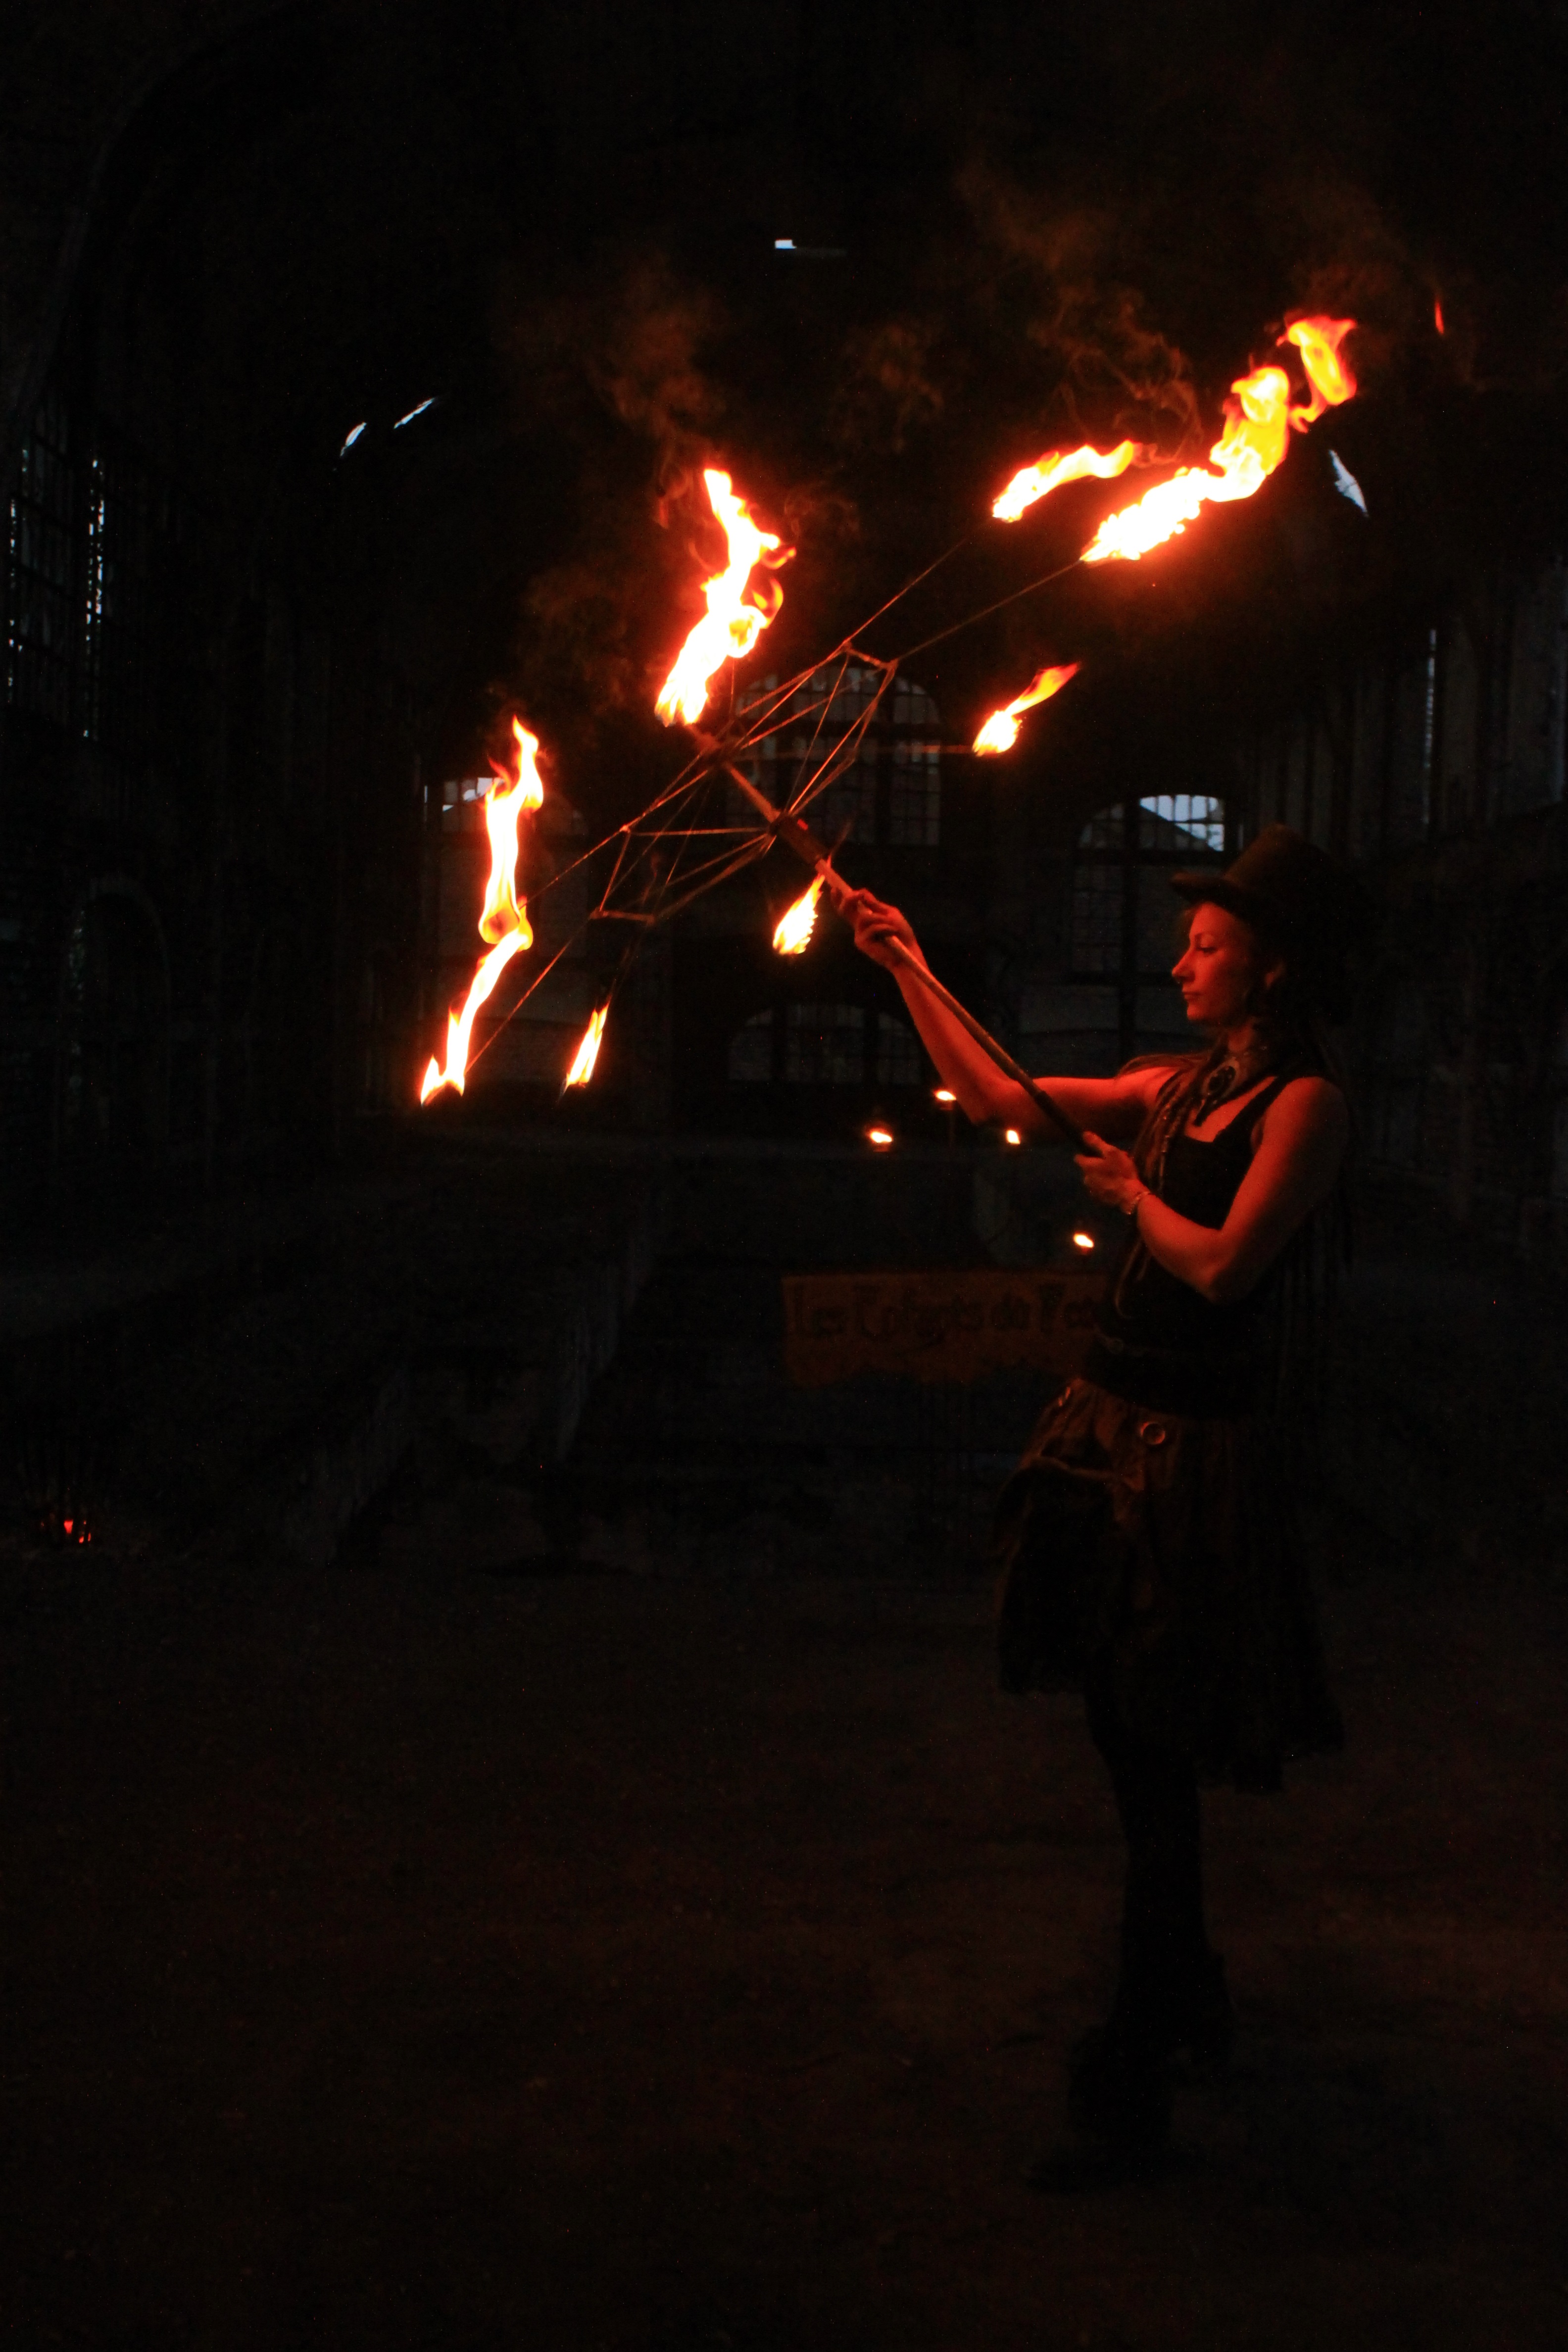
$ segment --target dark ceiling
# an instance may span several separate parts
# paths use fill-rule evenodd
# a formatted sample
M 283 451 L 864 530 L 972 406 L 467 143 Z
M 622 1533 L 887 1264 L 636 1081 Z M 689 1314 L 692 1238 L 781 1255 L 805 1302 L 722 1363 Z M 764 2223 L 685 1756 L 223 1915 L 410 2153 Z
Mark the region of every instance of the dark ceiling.
M 1334 446 L 1366 489 L 1368 520 L 1334 493 L 1321 427 L 1261 497 L 1143 565 L 1068 579 L 945 641 L 925 670 L 961 725 L 1038 660 L 1087 659 L 1056 735 L 1091 762 L 1148 731 L 1286 700 L 1326 644 L 1397 617 L 1469 567 L 1561 535 L 1568 306 L 1564 10 L 1541 7 L 1123 8 L 1113 13 L 1011 5 L 588 8 L 396 0 L 395 5 L 195 12 L 183 64 L 153 71 L 170 18 L 148 8 L 149 56 L 134 57 L 134 7 L 114 12 L 124 66 L 98 97 L 99 161 L 77 174 L 82 223 L 53 308 L 39 302 L 30 385 L 47 357 L 184 482 L 238 562 L 264 536 L 339 597 L 391 596 L 434 759 L 461 766 L 505 698 L 519 694 L 572 761 L 613 746 L 630 793 L 652 759 L 644 714 L 691 590 L 695 466 L 718 457 L 799 546 L 770 650 L 781 668 L 808 662 L 934 556 L 982 526 L 942 573 L 871 633 L 875 651 L 894 654 L 1047 571 L 1076 551 L 1106 493 L 1085 485 L 1008 535 L 983 526 L 987 499 L 1017 462 L 1067 438 L 1135 436 L 1187 457 L 1207 448 L 1230 378 L 1266 353 L 1292 307 L 1355 315 L 1362 395 L 1331 424 Z M 21 53 L 41 90 L 101 12 L 41 11 Z

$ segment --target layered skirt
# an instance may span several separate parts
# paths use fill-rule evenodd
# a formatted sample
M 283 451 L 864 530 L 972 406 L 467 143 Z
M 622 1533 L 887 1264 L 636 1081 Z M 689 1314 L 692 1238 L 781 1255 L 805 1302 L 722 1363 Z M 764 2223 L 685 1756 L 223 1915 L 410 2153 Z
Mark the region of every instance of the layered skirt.
M 1258 1418 L 1183 1417 L 1130 1402 L 1082 1378 L 1072 1380 L 1047 1409 L 998 1502 L 994 1527 L 1001 1681 L 1008 1691 L 1109 1685 L 1126 1730 L 1136 1739 L 1190 1757 L 1201 1779 L 1264 1791 L 1280 1786 L 1284 1761 L 1342 1746 L 1342 1721 L 1330 1692 L 1310 1589 L 1294 1521 L 1283 1446 L 1276 1431 Z

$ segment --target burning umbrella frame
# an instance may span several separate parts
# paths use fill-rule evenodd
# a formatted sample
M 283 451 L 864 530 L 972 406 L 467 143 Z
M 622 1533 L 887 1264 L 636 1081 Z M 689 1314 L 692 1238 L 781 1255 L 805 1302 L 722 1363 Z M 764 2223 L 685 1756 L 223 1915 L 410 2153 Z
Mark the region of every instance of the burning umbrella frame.
M 783 603 L 777 580 L 756 581 L 758 567 L 776 572 L 795 552 L 756 521 L 729 473 L 714 466 L 702 475 L 711 513 L 725 532 L 726 563 L 702 584 L 706 612 L 689 632 L 656 702 L 665 724 L 684 723 L 695 739 L 695 754 L 655 801 L 552 878 L 555 880 L 614 849 L 614 866 L 593 916 L 634 926 L 622 971 L 635 954 L 637 936 L 736 874 L 781 839 L 813 867 L 814 884 L 780 925 L 774 946 L 798 953 L 809 937 L 821 894 L 840 912 L 848 889 L 801 813 L 848 764 L 841 740 L 803 778 L 787 808 L 774 807 L 735 763 L 812 678 L 852 656 L 883 675 L 877 702 L 900 663 L 1083 565 L 1137 560 L 1184 531 L 1205 507 L 1252 498 L 1284 460 L 1291 435 L 1355 395 L 1358 383 L 1342 348 L 1355 321 L 1305 314 L 1288 320 L 1278 342 L 1294 350 L 1309 386 L 1305 401 L 1295 400 L 1286 369 L 1269 362 L 1234 382 L 1207 467 L 1181 466 L 1141 498 L 1108 514 L 1076 558 L 887 660 L 867 654 L 851 635 L 829 656 L 749 705 L 743 728 L 715 738 L 698 729 L 721 668 L 749 655 Z M 517 814 L 540 804 L 523 787 L 539 744 L 514 717 L 518 777 L 501 772 L 486 804 L 494 856 L 479 929 L 488 944 L 461 1011 L 449 1016 L 447 1067 L 431 1058 L 421 1097 L 466 1083 L 474 1021 L 509 964 L 533 942 L 525 903 L 516 896 Z M 1017 472 L 992 506 L 994 519 L 1011 524 L 1071 481 L 1116 478 L 1133 466 L 1158 463 L 1155 453 L 1126 439 L 1109 450 L 1052 451 Z M 1068 1139 L 1081 1146 L 1081 1131 L 934 976 L 894 940 L 895 955 Z M 1060 690 L 1081 667 L 1073 662 L 1043 667 L 1026 688 L 986 720 L 971 749 L 984 757 L 1010 750 L 1023 716 Z M 677 824 L 671 812 L 721 775 L 742 791 L 763 821 L 761 831 Z M 562 1093 L 588 1083 L 598 1058 L 615 987 L 593 1014 L 563 1081 Z M 966 544 L 970 534 L 904 585 L 871 619 L 878 620 Z M 682 863 L 690 843 L 717 837 L 722 845 L 692 867 Z M 510 1019 L 552 969 L 559 953 L 534 977 L 502 1019 Z M 663 871 L 652 872 L 648 845 L 677 845 Z M 817 736 L 834 698 L 828 694 L 818 709 Z M 640 875 L 641 889 L 622 887 Z

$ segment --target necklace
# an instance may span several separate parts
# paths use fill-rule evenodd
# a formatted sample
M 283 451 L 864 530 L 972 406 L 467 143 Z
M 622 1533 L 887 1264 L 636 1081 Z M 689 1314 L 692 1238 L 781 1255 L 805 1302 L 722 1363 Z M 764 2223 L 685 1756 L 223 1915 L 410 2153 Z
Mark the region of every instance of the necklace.
M 1191 1122 L 1195 1126 L 1205 1124 L 1210 1117 L 1229 1099 L 1248 1090 L 1268 1069 L 1272 1057 L 1268 1045 L 1258 1041 L 1238 1055 L 1226 1057 L 1208 1074 L 1198 1091 Z

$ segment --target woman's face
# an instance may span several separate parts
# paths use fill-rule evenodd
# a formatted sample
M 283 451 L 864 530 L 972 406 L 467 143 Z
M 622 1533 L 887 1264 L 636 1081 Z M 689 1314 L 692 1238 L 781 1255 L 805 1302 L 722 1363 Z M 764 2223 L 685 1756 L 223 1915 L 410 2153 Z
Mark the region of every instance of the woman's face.
M 1199 903 L 1191 914 L 1186 949 L 1173 971 L 1183 993 L 1190 1023 L 1227 1032 L 1242 1026 L 1251 1016 L 1253 993 L 1258 981 L 1273 974 L 1266 971 L 1258 937 L 1243 919 L 1220 905 Z

